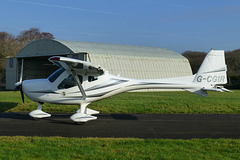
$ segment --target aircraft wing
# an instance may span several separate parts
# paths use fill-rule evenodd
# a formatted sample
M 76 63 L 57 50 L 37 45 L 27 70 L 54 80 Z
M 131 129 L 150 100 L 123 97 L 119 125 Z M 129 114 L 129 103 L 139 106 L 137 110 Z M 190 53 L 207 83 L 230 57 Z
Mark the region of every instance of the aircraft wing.
M 93 73 L 102 75 L 105 72 L 104 69 L 99 66 L 96 66 L 92 64 L 89 62 L 75 59 L 71 58 L 56 56 L 49 58 L 49 62 L 50 61 L 56 64 L 57 66 L 62 67 L 67 70 L 69 71 L 82 72 Z
M 58 66 L 63 68 L 70 72 L 73 76 L 74 80 L 76 83 L 79 89 L 82 94 L 82 99 L 86 99 L 86 94 L 84 88 L 83 89 L 80 79 L 79 81 L 78 73 L 82 73 L 87 74 L 87 73 L 103 75 L 104 71 L 100 66 L 95 66 L 93 65 L 89 62 L 79 60 L 65 57 L 55 56 L 50 58 L 49 57 L 49 61 L 53 62 L 54 63 Z

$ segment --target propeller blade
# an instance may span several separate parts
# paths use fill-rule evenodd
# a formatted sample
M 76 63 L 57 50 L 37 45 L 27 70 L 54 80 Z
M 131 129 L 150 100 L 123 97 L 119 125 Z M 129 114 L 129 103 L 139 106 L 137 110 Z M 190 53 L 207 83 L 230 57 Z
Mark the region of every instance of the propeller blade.
M 23 76 L 23 65 L 24 59 L 22 59 L 21 70 L 20 76 L 20 80 L 19 81 L 15 83 L 16 89 L 15 87 L 15 91 L 18 90 L 19 90 L 19 86 L 23 85 L 22 84 Z
M 21 70 L 20 79 L 19 83 L 20 81 L 20 84 L 22 84 L 23 74 L 23 67 L 24 59 L 22 59 Z
M 24 102 L 24 93 L 22 88 L 22 84 L 20 87 L 20 91 L 23 104 Z
M 15 83 L 16 89 L 15 87 L 15 91 L 18 91 L 19 90 L 21 94 L 22 101 L 24 104 L 24 93 L 22 88 L 23 74 L 23 65 L 24 59 L 22 59 L 21 69 L 20 78 L 19 82 Z

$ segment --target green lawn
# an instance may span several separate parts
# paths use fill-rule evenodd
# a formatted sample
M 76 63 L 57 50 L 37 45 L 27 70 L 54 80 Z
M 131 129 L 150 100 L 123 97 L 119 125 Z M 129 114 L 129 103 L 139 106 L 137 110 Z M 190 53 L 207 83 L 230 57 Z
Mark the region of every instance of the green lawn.
M 234 93 L 230 93 L 226 92 L 222 93 L 218 92 L 209 92 L 209 97 L 203 97 L 187 92 L 150 92 L 146 93 L 142 92 L 132 92 L 120 94 L 106 99 L 101 101 L 95 102 L 90 104 L 89 107 L 93 109 L 98 110 L 102 113 L 167 113 L 189 113 L 198 114 L 202 113 L 225 114 L 240 114 L 240 91 L 235 89 Z M 21 101 L 20 92 L 0 92 L 0 112 L 29 112 L 37 108 L 37 103 L 32 101 L 25 97 L 25 101 L 24 105 Z M 76 105 L 66 105 L 44 104 L 43 110 L 47 112 L 54 113 L 73 113 L 80 107 Z
M 108 138 L 73 138 L 51 137 L 0 137 L 0 159 L 14 159 L 18 160 L 33 159 L 43 160 L 48 159 L 57 159 L 61 160 L 68 159 L 92 159 L 96 160 L 105 159 L 134 159 L 138 160 L 143 159 L 177 159 L 184 160 L 188 159 L 201 160 L 205 159 L 208 160 L 212 159 L 221 160 L 240 159 L 240 140 L 224 139 L 202 139 L 180 140 L 156 139 L 133 139 L 127 138 L 123 139 L 117 138 L 118 139 Z
M 97 160 L 102 159 L 153 159 L 181 159 L 179 160 L 192 159 L 207 160 L 212 159 L 221 160 L 240 159 L 240 139 L 201 139 L 179 140 L 157 139 L 110 138 L 74 138 L 52 137 L 10 137 L 0 136 L 0 159 L 14 159 L 18 160 L 33 159 L 43 160 L 48 159 L 93 159 Z M 124 93 L 98 102 L 92 103 L 89 107 L 105 113 L 195 113 L 236 114 L 240 114 L 240 91 L 234 91 L 234 93 L 226 93 L 210 92 L 209 97 L 205 98 L 186 92 L 156 92 L 144 93 L 140 92 L 134 93 Z M 26 98 L 26 103 L 22 104 L 19 92 L 0 92 L 0 112 L 28 112 L 37 108 L 37 104 Z M 43 110 L 52 113 L 62 113 L 75 112 L 79 106 L 69 106 L 45 104 Z

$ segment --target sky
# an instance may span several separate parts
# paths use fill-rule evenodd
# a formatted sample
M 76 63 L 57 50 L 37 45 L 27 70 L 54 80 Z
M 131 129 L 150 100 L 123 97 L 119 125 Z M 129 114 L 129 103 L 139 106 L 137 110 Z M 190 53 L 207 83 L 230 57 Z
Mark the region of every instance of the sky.
M 7 32 L 17 36 L 20 32 L 34 27 L 39 28 L 41 32 L 49 32 L 53 34 L 56 39 L 105 43 L 145 46 L 151 46 L 165 48 L 181 53 L 188 50 L 209 52 L 211 48 L 216 49 L 222 49 L 226 51 L 234 50 L 240 48 L 240 0 L 0 0 L 0 32 Z

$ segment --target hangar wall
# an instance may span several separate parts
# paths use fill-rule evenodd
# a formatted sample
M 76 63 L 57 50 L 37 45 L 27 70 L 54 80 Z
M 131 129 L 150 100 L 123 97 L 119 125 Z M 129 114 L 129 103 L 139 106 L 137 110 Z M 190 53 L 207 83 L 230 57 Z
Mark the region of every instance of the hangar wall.
M 17 58 L 11 57 L 7 57 L 6 60 L 6 89 L 14 90 L 15 88 L 15 84 L 17 81 Z
M 155 79 L 173 77 L 177 77 L 191 75 L 191 68 L 190 70 L 185 66 L 189 65 L 188 62 L 183 59 L 175 59 L 151 57 L 134 57 L 118 56 L 110 57 L 112 56 L 100 55 L 96 55 L 91 58 L 92 63 L 97 64 L 101 64 L 102 67 L 108 69 L 110 73 L 117 75 L 119 74 L 122 76 L 131 78 L 144 79 Z
M 172 77 L 185 76 L 192 75 L 191 67 L 187 59 L 181 55 L 173 51 L 166 49 L 155 47 L 132 46 L 128 45 L 105 44 L 101 43 L 80 42 L 72 41 L 56 40 L 68 47 L 74 52 L 78 53 L 84 51 L 88 54 L 87 60 L 94 64 L 99 65 L 108 70 L 112 74 L 116 75 L 120 73 L 120 75 L 132 78 L 150 79 L 165 78 Z
M 14 83 L 19 79 L 21 64 L 21 59 L 24 59 L 24 80 L 28 79 L 47 78 L 57 67 L 52 65 L 48 60 L 49 57 L 57 55 L 64 56 L 89 61 L 95 65 L 99 65 L 107 70 L 112 74 L 118 75 L 131 78 L 148 79 L 154 79 L 184 76 L 192 75 L 191 67 L 187 59 L 181 55 L 173 51 L 166 49 L 155 47 L 147 47 L 123 45 L 83 42 L 59 40 L 43 39 L 45 40 L 40 40 L 34 41 L 25 46 L 22 50 L 21 49 L 15 58 L 13 69 L 7 68 L 6 79 L 6 89 L 15 89 Z M 7 58 L 7 67 L 8 67 L 9 62 Z

